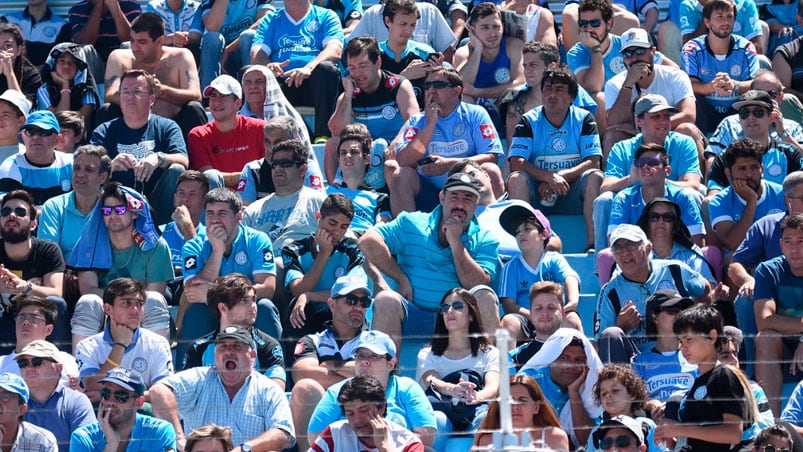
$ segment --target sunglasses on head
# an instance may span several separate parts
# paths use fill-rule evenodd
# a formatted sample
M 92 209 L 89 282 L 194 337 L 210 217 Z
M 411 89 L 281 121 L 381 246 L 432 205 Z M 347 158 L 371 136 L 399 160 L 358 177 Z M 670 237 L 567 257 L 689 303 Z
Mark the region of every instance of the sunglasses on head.
M 447 303 L 443 303 L 438 307 L 438 311 L 443 314 L 447 313 L 451 309 L 458 311 L 462 311 L 465 307 L 465 303 L 462 301 L 455 301 L 451 304 Z
M 0 211 L 0 216 L 4 217 L 8 216 L 13 212 L 17 217 L 22 218 L 26 217 L 28 213 L 27 209 L 20 207 L 13 208 L 9 207 L 3 207 Z
M 578 20 L 578 24 L 580 29 L 589 27 L 594 28 L 598 27 L 602 24 L 602 20 L 600 19 L 595 19 L 591 20 Z
M 113 391 L 108 388 L 103 388 L 100 392 L 100 396 L 102 400 L 107 401 L 113 396 L 117 402 L 123 404 L 128 402 L 134 395 L 124 391 Z
M 621 436 L 611 437 L 605 438 L 600 441 L 600 449 L 605 450 L 611 449 L 615 444 L 617 448 L 626 448 L 630 446 L 633 442 L 632 437 L 623 435 Z
M 56 134 L 55 130 L 49 129 L 46 130 L 37 128 L 27 128 L 23 130 L 24 134 L 29 137 L 38 136 L 45 137 L 49 137 Z
M 642 158 L 638 158 L 634 160 L 634 164 L 637 168 L 652 167 L 657 167 L 663 165 L 664 162 L 662 158 L 658 157 L 644 157 Z
M 124 215 L 127 211 L 127 205 L 118 205 L 116 206 L 102 206 L 101 209 L 103 216 L 111 216 L 113 211 L 117 215 Z
M 20 369 L 28 368 L 26 367 L 30 366 L 36 368 L 41 367 L 45 361 L 52 362 L 54 361 L 39 357 L 34 357 L 30 359 L 20 359 L 16 361 Z
M 279 167 L 286 169 L 299 165 L 299 163 L 297 160 L 283 159 L 273 160 L 270 164 L 272 169 L 275 169 Z
M 351 306 L 355 306 L 359 304 L 362 308 L 366 309 L 371 306 L 372 300 L 369 296 L 365 296 L 348 295 L 344 297 L 346 305 Z
M 623 50 L 621 51 L 621 55 L 625 58 L 631 58 L 634 56 L 641 56 L 645 54 L 650 50 L 646 48 L 637 48 L 635 49 L 631 49 Z
M 761 108 L 751 109 L 747 108 L 743 108 L 739 110 L 739 117 L 742 119 L 748 119 L 751 115 L 759 120 L 769 113 L 765 109 Z
M 674 223 L 676 220 L 676 216 L 672 213 L 650 213 L 648 217 L 650 222 L 657 222 L 662 221 L 668 223 Z
M 440 90 L 445 88 L 455 86 L 451 83 L 446 81 L 442 81 L 438 80 L 439 81 L 425 81 L 422 86 L 425 91 L 432 88 Z

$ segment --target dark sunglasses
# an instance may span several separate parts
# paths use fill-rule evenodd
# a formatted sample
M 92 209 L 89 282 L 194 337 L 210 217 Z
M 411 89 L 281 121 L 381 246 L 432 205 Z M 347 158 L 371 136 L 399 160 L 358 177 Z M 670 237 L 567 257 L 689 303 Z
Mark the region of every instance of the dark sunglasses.
M 747 108 L 743 108 L 739 110 L 739 117 L 742 119 L 748 119 L 751 115 L 759 120 L 769 113 L 764 109 L 760 108 L 752 109 Z
M 790 452 L 790 448 L 786 448 L 780 449 L 771 444 L 768 444 L 762 447 L 760 446 L 757 447 L 758 450 L 763 450 L 763 452 Z
M 296 160 L 282 159 L 277 160 L 273 160 L 270 164 L 271 168 L 275 169 L 279 167 L 286 169 L 299 165 L 299 162 Z
M 585 20 L 578 20 L 578 24 L 580 29 L 588 27 L 594 28 L 598 27 L 602 24 L 602 20 L 600 19 L 594 19 L 589 21 Z
M 607 450 L 611 448 L 615 445 L 619 448 L 625 448 L 630 446 L 633 441 L 631 437 L 623 435 L 613 438 L 609 437 L 604 439 L 600 441 L 600 449 Z
M 28 213 L 27 209 L 20 207 L 13 208 L 9 207 L 3 207 L 0 211 L 0 216 L 4 217 L 8 216 L 13 212 L 17 217 L 22 218 L 26 217 Z
M 643 168 L 648 166 L 651 167 L 656 167 L 660 166 L 664 164 L 664 160 L 659 157 L 645 157 L 643 158 L 638 158 L 634 160 L 634 165 L 638 168 Z
M 116 206 L 102 206 L 101 209 L 103 216 L 111 216 L 113 210 L 116 215 L 124 215 L 127 211 L 127 205 L 118 205 Z
M 22 131 L 26 136 L 31 137 L 35 136 L 48 137 L 55 135 L 56 133 L 54 130 L 50 129 L 45 130 L 37 128 L 27 128 Z
M 650 213 L 648 217 L 650 222 L 657 222 L 662 221 L 668 223 L 674 223 L 677 218 L 673 213 Z
M 437 311 L 443 314 L 447 313 L 451 309 L 458 311 L 462 311 L 465 307 L 465 303 L 462 301 L 455 301 L 451 304 L 445 303 L 440 304 Z
M 29 366 L 33 366 L 34 368 L 38 368 L 42 366 L 45 361 L 52 362 L 54 361 L 39 357 L 34 357 L 31 359 L 20 359 L 16 361 L 20 369 L 27 368 Z
M 646 48 L 636 48 L 636 49 L 629 50 L 631 49 L 621 51 L 621 55 L 625 58 L 631 58 L 634 56 L 641 56 L 645 54 L 650 50 Z
M 351 306 L 355 306 L 359 304 L 362 308 L 366 309 L 371 306 L 372 300 L 369 296 L 365 296 L 348 295 L 344 297 L 346 305 Z
M 426 81 L 422 84 L 423 90 L 428 90 L 432 88 L 440 90 L 445 88 L 455 86 L 451 83 L 446 81 L 442 81 Z
M 123 404 L 128 402 L 134 396 L 128 392 L 122 391 L 113 391 L 108 388 L 103 388 L 100 392 L 100 396 L 102 400 L 107 401 L 113 396 L 117 402 Z

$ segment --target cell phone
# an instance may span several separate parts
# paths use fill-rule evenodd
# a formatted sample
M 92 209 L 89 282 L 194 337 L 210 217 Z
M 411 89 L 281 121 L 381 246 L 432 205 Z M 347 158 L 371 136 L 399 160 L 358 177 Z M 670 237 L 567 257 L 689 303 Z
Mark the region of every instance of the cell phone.
M 417 161 L 417 163 L 419 166 L 431 163 L 435 160 L 430 156 L 425 156 Z

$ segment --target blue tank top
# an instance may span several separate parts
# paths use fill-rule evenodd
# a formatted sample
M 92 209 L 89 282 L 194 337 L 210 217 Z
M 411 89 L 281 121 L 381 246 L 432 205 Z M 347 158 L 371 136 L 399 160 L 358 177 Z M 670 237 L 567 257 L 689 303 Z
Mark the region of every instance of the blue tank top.
M 477 88 L 487 88 L 506 83 L 511 79 L 510 67 L 511 63 L 506 50 L 506 39 L 503 35 L 500 45 L 500 50 L 495 59 L 490 63 L 486 63 L 481 60 L 479 66 L 474 85 Z

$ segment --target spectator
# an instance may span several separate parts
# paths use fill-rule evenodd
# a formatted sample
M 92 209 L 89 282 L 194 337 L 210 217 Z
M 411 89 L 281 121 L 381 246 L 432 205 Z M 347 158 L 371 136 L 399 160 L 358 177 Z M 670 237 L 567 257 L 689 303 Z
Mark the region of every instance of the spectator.
M 688 74 L 692 81 L 692 87 L 697 98 L 696 104 L 698 124 L 704 133 L 711 133 L 724 118 L 733 113 L 733 105 L 740 93 L 750 90 L 750 82 L 759 72 L 756 47 L 749 40 L 733 34 L 733 30 L 737 8 L 732 0 L 708 1 L 703 10 L 703 22 L 708 30 L 707 34 L 694 38 L 684 44 L 681 56 L 681 68 Z
M 45 297 L 56 306 L 57 314 L 53 324 L 52 341 L 65 349 L 69 335 L 67 326 L 69 321 L 67 304 L 64 299 L 62 285 L 65 266 L 63 257 L 57 245 L 49 240 L 43 240 L 33 236 L 37 225 L 35 205 L 30 194 L 23 190 L 15 190 L 5 195 L 0 206 L 0 232 L 2 236 L 0 243 L 0 294 L 2 294 L 2 317 L 0 321 L 0 342 L 6 346 L 2 349 L 8 354 L 8 346 L 14 343 L 14 317 L 13 306 L 18 296 L 30 296 Z
M 526 21 L 526 31 L 524 34 L 524 42 L 540 42 L 547 45 L 556 46 L 558 42 L 556 34 L 555 19 L 553 14 L 545 3 L 540 4 L 532 3 L 520 0 L 508 0 L 499 5 L 499 9 L 503 11 L 505 22 L 509 21 L 515 24 L 518 20 L 511 20 L 512 12 L 519 16 L 523 16 Z
M 187 435 L 184 451 L 188 452 L 228 452 L 233 450 L 231 427 L 224 427 L 218 426 L 212 423 L 196 428 Z
M 544 104 L 522 115 L 516 127 L 508 158 L 512 172 L 507 181 L 507 185 L 510 198 L 533 203 L 539 200 L 546 214 L 557 214 L 582 213 L 585 220 L 587 249 L 593 249 L 594 238 L 592 217 L 593 203 L 598 194 L 597 190 L 601 182 L 600 162 L 602 154 L 597 126 L 592 114 L 572 105 L 578 91 L 577 81 L 566 65 L 546 70 L 541 81 L 541 90 Z M 558 137 L 545 141 L 540 137 L 557 130 Z
M 463 79 L 455 69 L 433 68 L 427 75 L 424 86 L 426 99 L 424 111 L 413 116 L 404 124 L 401 141 L 397 147 L 398 168 L 394 170 L 390 183 L 391 207 L 394 215 L 415 210 L 430 211 L 437 205 L 435 193 L 441 190 L 447 178 L 449 169 L 462 158 L 476 160 L 491 177 L 496 192 L 503 192 L 501 175 L 498 160 L 503 151 L 498 134 L 487 112 L 482 108 L 462 101 Z M 445 152 L 450 143 L 460 143 L 454 152 Z
M 479 304 L 480 320 L 485 331 L 494 331 L 499 325 L 497 297 L 487 285 L 496 277 L 498 261 L 497 253 L 498 243 L 489 230 L 481 229 L 474 216 L 479 198 L 479 184 L 476 177 L 460 172 L 448 178 L 440 195 L 440 205 L 431 213 L 416 212 L 400 215 L 394 220 L 369 230 L 360 238 L 359 244 L 368 261 L 396 282 L 396 290 L 386 287 L 377 294 L 373 327 L 390 335 L 400 351 L 402 337 L 412 335 L 429 335 L 434 329 L 436 311 L 445 292 L 456 287 L 462 287 L 472 291 Z
M 803 73 L 800 72 L 801 65 L 800 60 L 803 55 L 800 51 L 803 36 L 799 36 L 798 38 L 777 48 L 773 54 L 772 63 L 773 71 L 778 77 L 784 87 L 782 91 L 798 98 L 798 100 L 803 100 Z M 795 19 L 799 25 L 803 19 L 803 5 L 798 1 L 797 12 Z
M 529 317 L 520 321 L 522 330 L 528 327 L 530 331 L 525 331 L 528 341 L 509 352 L 510 359 L 517 370 L 527 363 L 542 347 L 545 341 L 560 328 L 564 317 L 563 303 L 564 293 L 562 286 L 550 281 L 540 281 L 532 285 L 530 289 L 530 301 Z M 526 325 L 523 320 L 527 321 Z
M 55 113 L 61 129 L 60 140 L 57 141 L 56 150 L 66 153 L 74 153 L 79 144 L 83 142 L 85 138 L 86 127 L 86 123 L 81 115 L 74 111 L 66 110 Z
M 89 143 L 104 146 L 112 159 L 112 179 L 120 182 L 126 186 L 136 189 L 148 197 L 155 210 L 155 219 L 157 224 L 164 224 L 168 222 L 172 213 L 172 200 L 178 176 L 188 167 L 187 150 L 178 125 L 172 120 L 153 114 L 152 109 L 156 99 L 156 79 L 140 68 L 124 71 L 120 83 L 122 117 L 102 124 L 96 128 Z
M 30 394 L 28 409 L 23 416 L 26 421 L 43 428 L 54 434 L 58 443 L 58 451 L 67 452 L 70 448 L 70 436 L 73 431 L 96 421 L 92 405 L 88 397 L 78 390 L 67 387 L 60 381 L 64 366 L 60 361 L 63 353 L 58 350 L 55 345 L 43 340 L 37 340 L 29 343 L 14 357 L 19 371 L 29 388 Z M 73 366 L 75 362 L 74 358 L 70 357 Z
M 54 113 L 65 111 L 74 111 L 80 114 L 85 124 L 93 124 L 94 111 L 101 105 L 95 81 L 81 49 L 77 44 L 67 42 L 57 44 L 49 53 L 45 62 L 41 67 L 42 84 L 37 91 L 37 105 L 40 110 L 48 110 Z M 83 132 L 79 137 L 83 139 Z
M 206 114 L 200 102 L 201 92 L 194 58 L 189 50 L 165 45 L 165 24 L 156 13 L 149 12 L 139 15 L 131 24 L 131 48 L 114 50 L 108 58 L 105 75 L 105 103 L 97 115 L 97 125 L 122 115 L 122 77 L 128 70 L 141 69 L 152 75 L 155 83 L 155 99 L 151 108 L 152 113 L 175 121 L 180 126 L 185 139 L 192 128 L 207 123 Z
M 251 64 L 265 64 L 276 76 L 284 79 L 283 92 L 294 105 L 315 106 L 315 124 L 312 136 L 325 139 L 329 134 L 327 123 L 334 110 L 339 75 L 336 63 L 340 60 L 343 47 L 343 32 L 336 14 L 332 11 L 305 0 L 289 0 L 284 3 L 284 8 L 267 15 L 259 21 L 251 50 Z
M 123 367 L 116 367 L 109 370 L 100 381 L 100 404 L 98 410 L 98 421 L 73 431 L 70 440 L 70 450 L 74 452 L 116 450 L 124 444 L 129 448 L 140 450 L 171 450 L 176 448 L 176 433 L 168 422 L 138 413 L 145 400 L 144 395 L 146 387 L 142 378 L 136 371 Z
M 0 23 L 0 45 L 3 49 L 0 53 L 0 92 L 10 89 L 23 93 L 30 102 L 35 103 L 36 99 L 36 91 L 42 82 L 40 74 L 36 68 L 23 54 L 25 47 L 25 42 L 21 30 L 17 25 L 10 23 Z
M 178 373 L 151 387 L 150 394 L 155 415 L 172 423 L 177 433 L 178 443 L 184 442 L 184 429 L 192 430 L 212 422 L 232 426 L 232 438 L 234 443 L 240 444 L 241 450 L 282 450 L 295 444 L 294 430 L 287 398 L 278 386 L 267 377 L 254 370 L 255 351 L 252 347 L 252 336 L 247 330 L 239 326 L 230 326 L 218 334 L 216 342 L 214 365 L 189 369 Z M 219 407 L 212 410 L 208 407 Z
M 202 1 L 196 0 L 149 0 L 145 7 L 145 11 L 154 13 L 160 16 L 164 23 L 165 29 L 164 45 L 182 48 L 191 48 L 195 53 L 195 48 L 199 46 L 202 32 L 199 14 Z
M 204 88 L 204 97 L 209 100 L 210 112 L 213 118 L 211 122 L 195 127 L 189 132 L 188 145 L 191 168 L 203 172 L 210 182 L 211 188 L 226 187 L 235 187 L 238 183 L 241 170 L 249 162 L 260 158 L 265 154 L 263 130 L 265 124 L 263 120 L 239 115 L 238 111 L 242 104 L 243 93 L 239 81 L 228 75 L 221 75 L 214 79 L 210 85 Z
M 56 150 L 56 143 L 61 129 L 55 115 L 49 111 L 37 111 L 31 113 L 22 128 L 23 141 L 25 145 L 25 152 L 9 157 L 0 164 L 0 192 L 6 193 L 20 189 L 26 189 L 33 196 L 34 206 L 40 206 L 49 199 L 70 191 L 72 178 L 73 164 L 73 155 L 60 152 Z
M 759 20 L 758 8 L 754 1 L 734 0 L 734 13 L 738 10 L 738 16 L 732 27 L 735 34 L 752 42 L 756 50 L 756 54 L 764 55 L 765 51 L 763 32 L 763 25 Z M 681 39 L 678 43 L 682 48 L 682 44 L 706 34 L 711 30 L 706 20 L 705 7 L 709 2 L 704 3 L 698 0 L 680 0 L 678 9 Z
M 122 42 L 130 41 L 131 35 L 131 23 L 141 12 L 138 0 L 82 0 L 72 5 L 68 13 L 68 18 L 71 29 L 71 41 L 76 43 L 92 45 L 97 53 L 97 57 L 100 62 L 107 61 L 111 52 L 119 47 Z
M 9 373 L 0 373 L 0 404 L 3 409 L 4 417 L 0 423 L 2 427 L 4 440 L 9 441 L 15 450 L 39 450 L 49 452 L 58 452 L 57 440 L 52 433 L 27 421 L 23 421 L 23 415 L 27 411 L 29 398 L 29 389 L 22 377 Z
M 2 21 L 14 24 L 18 26 L 26 40 L 25 49 L 25 57 L 36 67 L 44 64 L 46 59 L 52 48 L 56 44 L 70 41 L 70 28 L 66 19 L 52 10 L 47 1 L 28 0 L 24 10 L 11 12 L 0 18 Z
M 201 222 L 204 211 L 204 199 L 209 190 L 209 180 L 200 172 L 193 170 L 188 170 L 179 177 L 173 201 L 175 209 L 171 217 L 173 220 L 165 226 L 162 232 L 162 236 L 169 247 L 175 275 L 183 274 L 183 267 L 182 250 L 185 243 L 199 235 L 205 234 L 206 230 L 205 224 Z
M 773 446 L 777 450 L 782 450 L 786 449 L 790 450 L 795 450 L 792 434 L 787 428 L 785 423 L 780 422 L 762 430 L 756 438 L 753 444 L 751 452 L 757 452 L 769 446 Z
M 24 151 L 25 147 L 19 142 L 19 135 L 21 127 L 25 124 L 27 116 L 30 111 L 32 103 L 20 92 L 12 89 L 4 90 L 0 96 L 0 157 L 4 161 L 9 157 Z
M 626 452 L 645 452 L 649 449 L 644 439 L 643 423 L 638 421 L 627 415 L 619 415 L 604 421 L 594 433 L 593 438 L 593 443 L 596 448 L 600 450 L 609 450 L 614 447 L 617 451 Z
M 157 236 L 149 211 L 150 207 L 141 195 L 116 183 L 106 183 L 103 188 L 103 195 L 88 219 L 81 236 L 75 245 L 68 259 L 68 265 L 78 271 L 78 283 L 81 296 L 76 305 L 71 323 L 74 349 L 79 341 L 103 330 L 105 310 L 103 297 L 112 281 L 118 278 L 124 278 L 137 289 L 124 289 L 138 293 L 140 284 L 148 292 L 144 295 L 147 308 L 140 316 L 143 321 L 143 327 L 164 336 L 169 334 L 169 315 L 164 295 L 167 282 L 174 278 L 168 245 Z
M 338 0 L 326 0 L 318 4 L 327 9 L 334 11 L 339 19 L 343 30 L 344 35 L 349 35 L 359 23 L 362 17 L 363 12 L 363 7 L 362 0 L 349 0 L 345 2 L 342 2 Z

